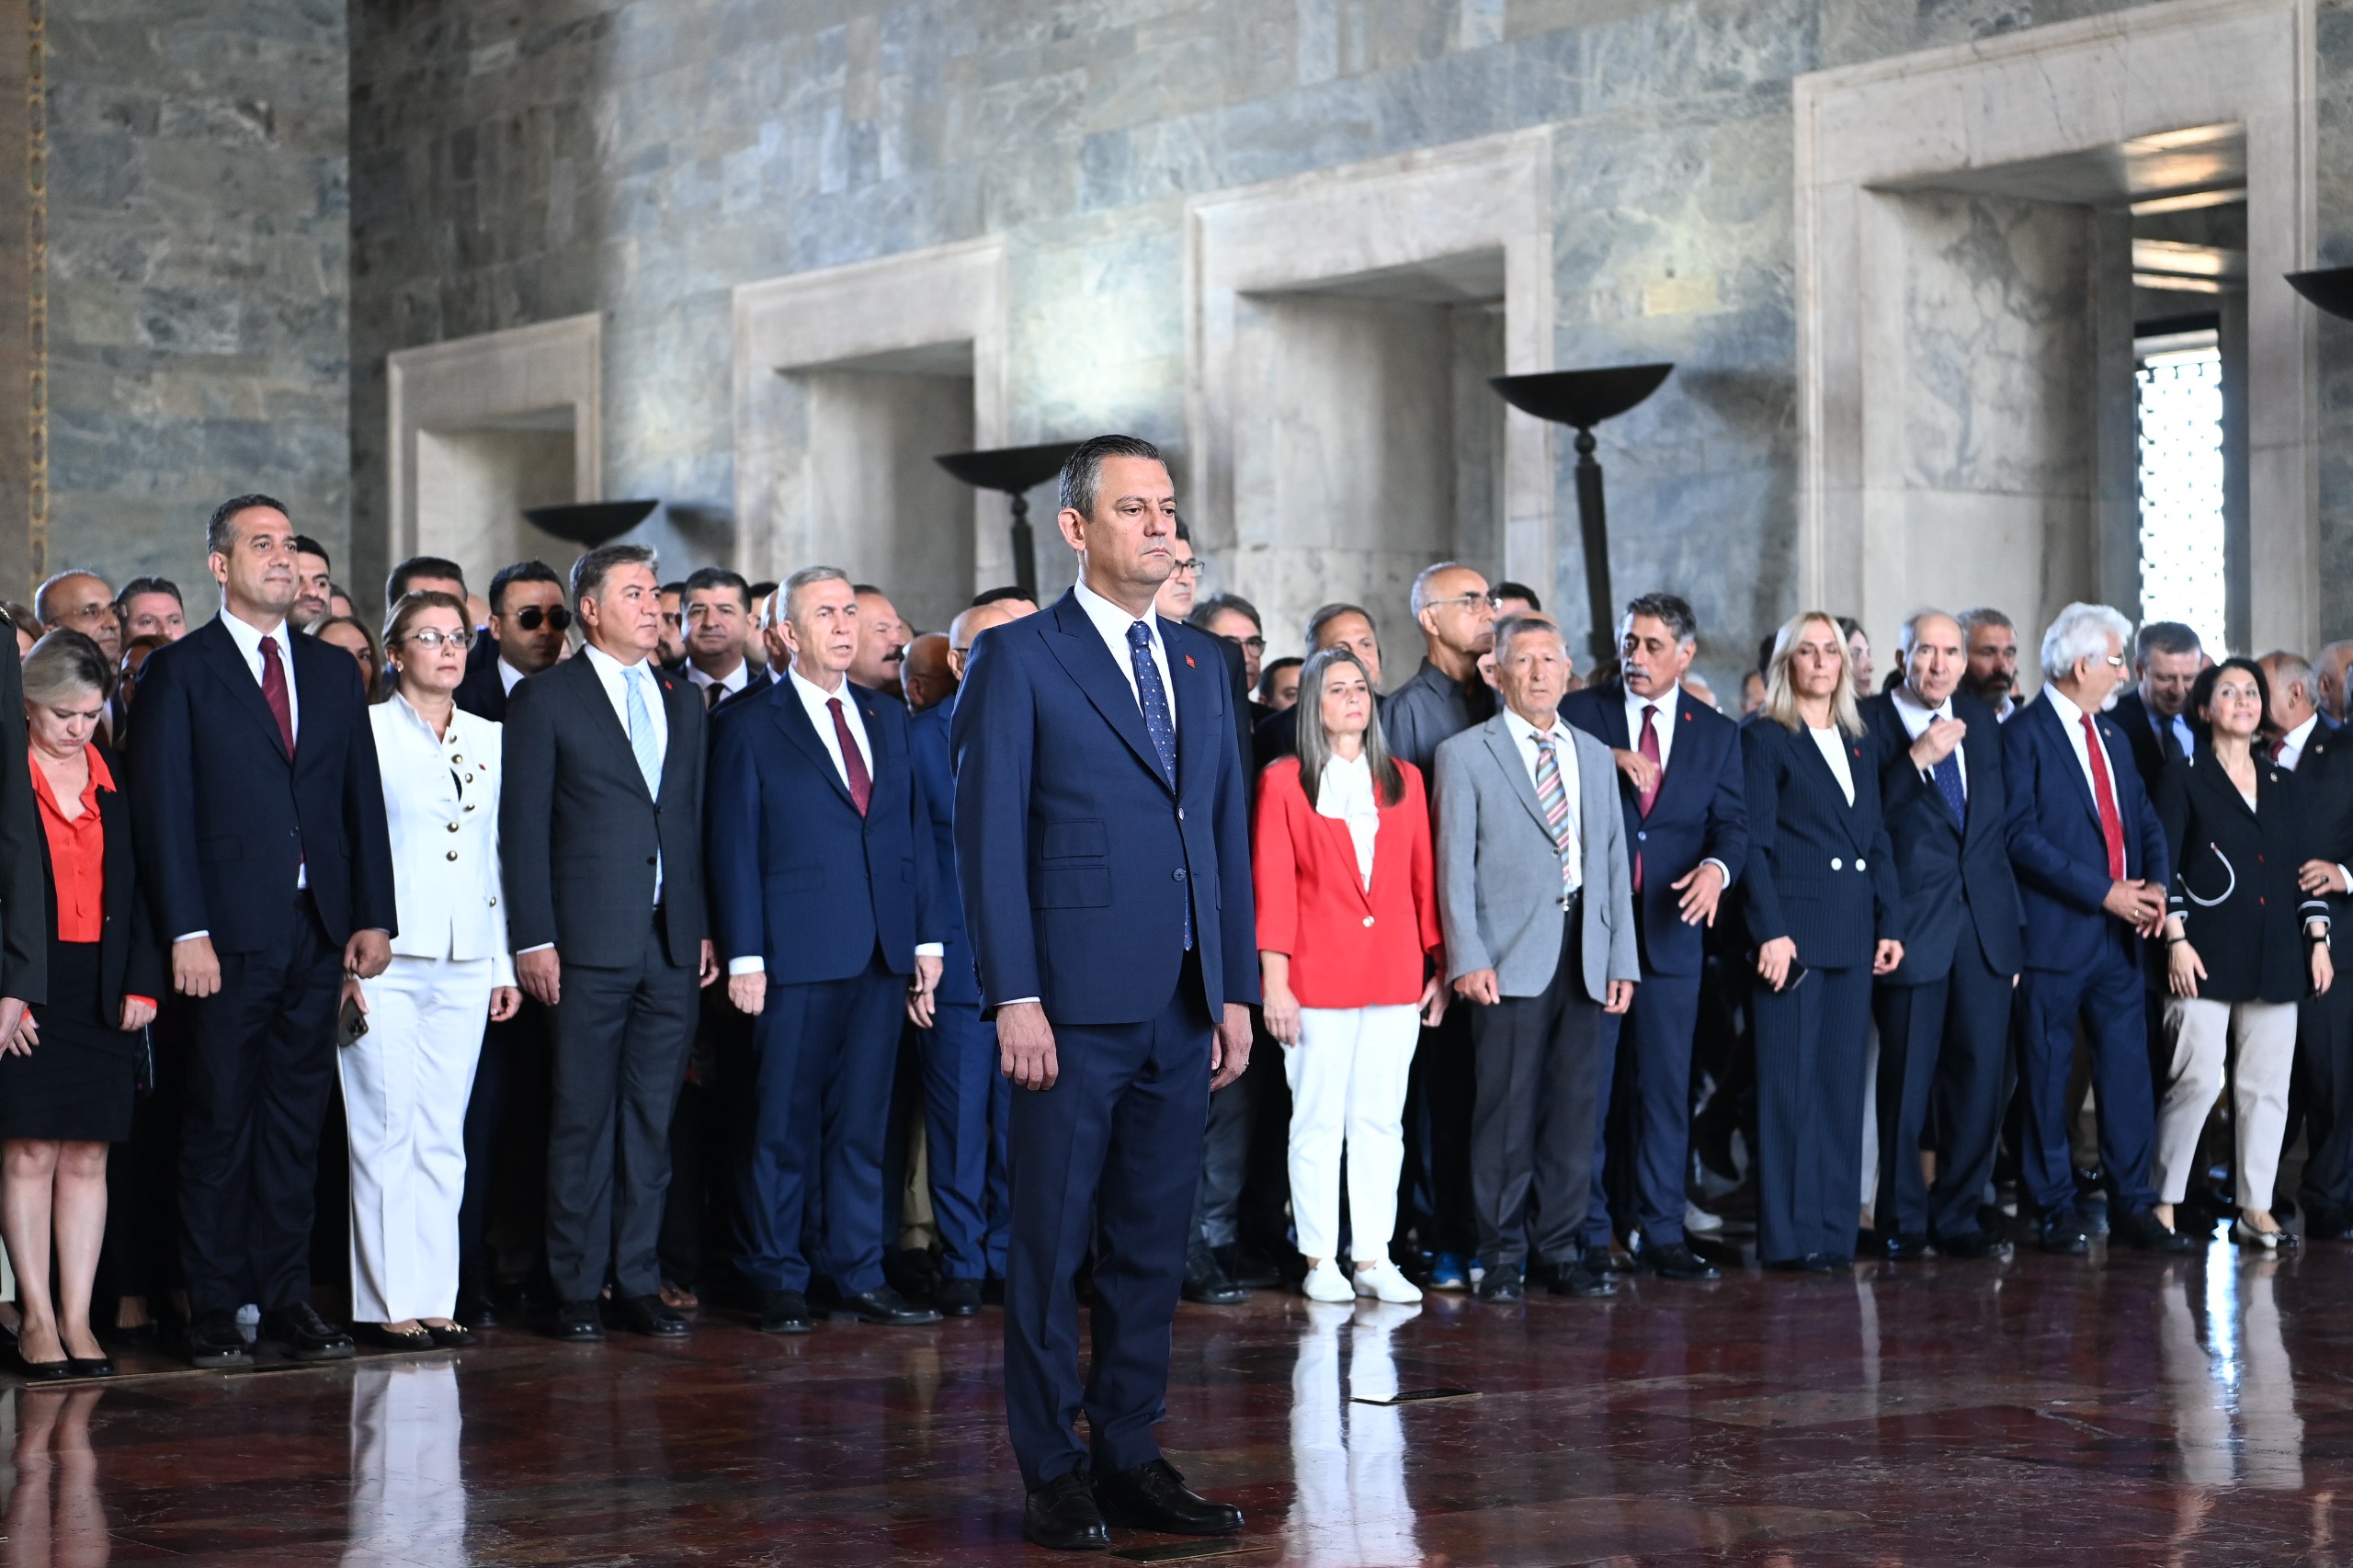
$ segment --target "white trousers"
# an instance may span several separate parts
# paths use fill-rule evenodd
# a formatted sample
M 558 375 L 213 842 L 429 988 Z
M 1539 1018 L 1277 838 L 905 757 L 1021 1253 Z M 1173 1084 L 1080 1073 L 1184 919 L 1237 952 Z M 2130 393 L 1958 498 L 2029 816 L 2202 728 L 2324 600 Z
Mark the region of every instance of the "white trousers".
M 2169 996 L 2165 1001 L 2165 1030 L 2171 1048 L 2171 1067 L 2160 1107 L 2154 1174 L 2161 1202 L 2178 1203 L 2184 1199 L 2196 1160 L 2200 1134 L 2222 1088 L 2225 1053 L 2234 1054 L 2234 1085 L 2237 1201 L 2243 1209 L 2268 1211 L 2283 1139 L 2299 1015 L 2296 1004 L 2241 1003 Z
M 347 1568 L 377 1568 L 393 1561 L 424 1568 L 458 1567 L 472 1561 L 465 1543 L 468 1502 L 460 1460 L 461 1420 L 456 1365 L 446 1359 L 436 1362 L 361 1362 L 352 1373 L 349 1536 L 342 1560 Z
M 493 991 L 494 961 L 432 960 L 395 955 L 384 974 L 362 983 L 369 1008 L 369 1033 L 337 1053 L 349 1142 L 353 1318 L 363 1323 L 393 1323 L 417 1317 L 446 1317 L 454 1311 L 460 1269 L 459 1216 L 465 1175 L 463 1128 Z
M 1359 1260 L 1384 1260 L 1395 1226 L 1396 1194 L 1403 1158 L 1402 1116 L 1411 1062 L 1419 1037 L 1418 1008 L 1410 1003 L 1347 1009 L 1301 1008 L 1301 1042 L 1284 1050 L 1286 1075 L 1294 1098 L 1289 1142 L 1289 1170 L 1299 1250 L 1309 1258 L 1336 1258 L 1339 1233 L 1339 1183 L 1345 1145 L 1353 1254 Z

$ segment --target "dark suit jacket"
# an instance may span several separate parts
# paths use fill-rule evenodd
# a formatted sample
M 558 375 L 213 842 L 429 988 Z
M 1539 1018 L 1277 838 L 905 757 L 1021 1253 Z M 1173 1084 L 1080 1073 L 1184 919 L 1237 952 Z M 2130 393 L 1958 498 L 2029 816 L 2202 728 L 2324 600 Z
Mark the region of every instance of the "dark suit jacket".
M 153 928 L 145 894 L 140 886 L 131 805 L 118 790 L 102 788 L 97 791 L 98 813 L 104 840 L 102 932 L 99 955 L 101 984 L 99 1017 L 109 1025 L 119 1021 L 122 998 L 132 994 L 161 1003 L 169 976 L 163 945 Z M 37 834 L 45 898 L 45 936 L 53 939 L 57 922 L 54 874 L 46 832 Z M 98 752 L 111 777 L 121 783 L 120 761 L 102 744 Z
M 1876 939 L 1904 939 L 1901 894 L 1880 797 L 1876 746 L 1865 737 L 1845 737 L 1856 798 L 1851 805 L 1812 736 L 1759 715 L 1742 729 L 1749 841 L 1743 904 L 1751 940 L 1758 944 L 1783 937 L 1795 938 L 1798 960 L 1810 968 L 1869 968 Z
M 2301 778 L 2271 762 L 2256 761 L 2257 804 L 2251 810 L 2217 760 L 2208 752 L 2165 769 L 2156 806 L 2175 869 L 2168 892 L 2168 914 L 2184 916 L 2185 935 L 2207 971 L 2199 994 L 2219 1001 L 2298 1002 L 2310 987 L 2302 929 L 2305 919 L 2330 916 L 2327 901 L 2302 893 L 2297 870 L 2318 853 Z M 2167 954 L 2162 944 L 2153 944 L 2149 961 L 2159 977 Z
M 337 946 L 361 928 L 397 932 L 392 865 L 377 755 L 359 673 L 344 650 L 300 634 L 279 634 L 298 703 L 297 746 L 290 759 L 257 680 L 219 618 L 149 656 L 137 690 L 138 744 L 129 754 L 129 785 L 139 859 L 160 934 L 166 941 L 207 930 L 217 952 L 282 951 L 293 939 L 298 871 L 307 881 L 320 921 Z
M 2353 869 L 2353 734 L 2324 717 L 2309 737 L 2294 770 L 2316 857 Z M 2341 970 L 2353 960 L 2353 896 L 2333 895 L 2327 900 L 2332 915 L 2331 948 Z
M 1641 814 L 1639 793 L 1622 773 L 1617 775 L 1630 859 L 1638 850 L 1643 858 L 1643 884 L 1634 899 L 1644 967 L 1660 974 L 1699 974 L 1704 963 L 1704 927 L 1685 924 L 1678 913 L 1680 896 L 1671 885 L 1707 858 L 1716 858 L 1737 881 L 1747 857 L 1749 842 L 1745 765 L 1738 725 L 1720 713 L 1678 691 L 1670 720 L 1676 726 L 1665 772 L 1647 819 Z M 1569 694 L 1559 706 L 1560 718 L 1615 749 L 1635 750 L 1628 727 L 1623 684 L 1614 682 Z
M 748 675 L 745 685 L 740 690 L 722 699 L 718 706 L 708 710 L 715 721 L 720 714 L 750 701 L 777 683 L 765 667 L 752 670 Z M 686 682 L 698 697 L 701 697 L 701 689 L 689 679 Z
M 657 855 L 662 881 L 662 931 L 672 964 L 693 966 L 707 931 L 703 882 L 701 808 L 707 754 L 704 704 L 684 680 L 658 672 L 653 675 L 667 716 L 668 736 L 658 797 L 649 797 L 623 725 L 585 652 L 524 680 L 512 692 L 502 746 L 507 772 L 500 801 L 500 843 L 510 942 L 517 952 L 552 941 L 563 962 L 620 968 L 639 961 L 654 901 Z
M 909 721 L 910 747 L 921 799 L 929 825 L 938 898 L 938 927 L 945 948 L 939 994 L 944 1001 L 977 1005 L 981 999 L 977 970 L 965 921 L 956 872 L 957 856 L 954 828 L 954 774 L 951 739 L 952 718 L 961 693 L 951 693 L 946 699 L 913 715 Z
M 2097 807 L 2062 722 L 2045 697 L 2038 696 L 2001 726 L 2008 812 L 2006 839 L 2022 901 L 2027 968 L 2061 971 L 2086 968 L 2096 962 L 2114 920 L 2102 906 L 2111 886 Z M 2171 860 L 2161 825 L 2140 781 L 2123 730 L 2109 714 L 2096 715 L 2121 819 L 2128 880 L 2147 879 L 2162 886 L 2171 880 Z
M 2155 726 L 2154 718 L 2137 689 L 2120 698 L 2109 713 L 2122 732 L 2131 750 L 2133 763 L 2145 791 L 2153 801 L 2156 798 L 2159 780 L 2170 756 Z M 2202 736 L 2193 733 L 2193 746 L 2202 750 Z
M 892 972 L 912 973 L 915 944 L 939 940 L 929 822 L 915 778 L 904 705 L 885 695 L 845 682 L 841 696 L 856 703 L 871 754 L 870 806 L 862 817 L 792 684 L 788 679 L 723 707 L 735 709 L 713 743 L 707 805 L 711 912 L 722 960 L 760 956 L 771 983 L 809 983 L 850 978 L 864 971 L 878 949 Z
M 955 760 L 958 871 L 987 1006 L 1035 995 L 1052 1021 L 1082 1025 L 1150 1022 L 1166 1008 L 1183 968 L 1183 919 L 1188 904 L 1209 1017 L 1219 1019 L 1223 1005 L 1259 1002 L 1249 849 L 1248 795 L 1226 671 L 1210 634 L 1161 619 L 1176 731 L 1176 786 L 1172 794 L 1126 676 L 1070 592 L 1040 614 L 989 630 L 977 639 L 950 726 Z
M 454 694 L 455 704 L 461 710 L 493 722 L 504 723 L 508 705 L 508 697 L 499 667 L 494 642 L 484 633 L 474 645 L 477 649 L 488 644 L 494 651 L 489 660 L 478 663 L 472 662 Z
M 1863 717 L 1880 751 L 1881 795 L 1904 901 L 1906 944 L 1904 960 L 1883 983 L 1909 986 L 1945 977 L 1964 933 L 1972 930 L 1989 968 L 2012 976 L 2022 967 L 2022 908 L 2006 846 L 2006 808 L 2000 727 L 1990 706 L 1959 692 L 1952 697 L 1952 713 L 1968 727 L 1961 747 L 1965 777 L 1966 823 L 1957 821 L 1933 779 L 1923 776 L 1908 756 L 1912 738 L 1890 692 L 1861 703 Z
M 46 1001 L 47 927 L 37 926 L 29 912 L 45 906 L 45 882 L 40 858 L 44 839 L 28 769 L 28 737 L 22 698 L 21 667 L 11 621 L 0 613 L 0 994 L 28 1002 Z

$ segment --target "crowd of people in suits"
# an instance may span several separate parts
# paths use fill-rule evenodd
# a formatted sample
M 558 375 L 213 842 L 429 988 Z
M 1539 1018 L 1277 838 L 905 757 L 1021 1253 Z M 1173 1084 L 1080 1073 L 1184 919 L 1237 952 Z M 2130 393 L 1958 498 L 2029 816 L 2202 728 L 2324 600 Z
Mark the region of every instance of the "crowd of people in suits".
M 303 1359 L 468 1344 L 483 1327 L 531 1321 L 563 1340 L 684 1334 L 706 1300 L 749 1307 L 768 1333 L 807 1333 L 819 1314 L 903 1326 L 1029 1303 L 1007 1361 L 1045 1383 L 1076 1328 L 1047 1301 L 1089 1249 L 1063 1189 L 1017 1168 L 1043 1147 L 1105 1168 L 1092 1202 L 1141 1215 L 1186 1210 L 1183 1294 L 1213 1306 L 1282 1284 L 1319 1300 L 1609 1295 L 1626 1270 L 1704 1281 L 1733 1263 L 1721 1209 L 1753 1213 L 1761 1264 L 1820 1273 L 1861 1256 L 1982 1257 L 2028 1234 L 2057 1253 L 2114 1241 L 2176 1253 L 2217 1215 L 2250 1247 L 2353 1234 L 2353 1000 L 2333 983 L 2335 918 L 2353 897 L 2353 745 L 2339 737 L 2353 647 L 2213 660 L 2188 628 L 2071 604 L 2041 635 L 2040 693 L 2020 699 L 2017 629 L 1995 609 L 1914 614 L 1882 682 L 1859 625 L 1808 610 L 1767 640 L 1733 717 L 1691 670 L 1701 631 L 1683 597 L 1648 593 L 1626 605 L 1612 659 L 1582 672 L 1535 591 L 1442 562 L 1412 585 L 1420 666 L 1386 694 L 1376 617 L 1352 603 L 1316 609 L 1296 656 L 1277 656 L 1247 600 L 1198 592 L 1207 565 L 1177 523 L 1150 617 L 1079 585 L 1050 606 L 1002 588 L 917 636 L 881 589 L 819 564 L 768 585 L 712 566 L 667 585 L 642 546 L 505 566 L 475 598 L 456 563 L 415 557 L 392 572 L 379 638 L 279 502 L 254 494 L 222 503 L 206 528 L 221 613 L 195 627 L 173 583 L 66 571 L 44 584 L 0 653 L 0 1214 L 28 1376 L 103 1376 L 108 1339 L 173 1333 L 197 1366 L 239 1366 L 264 1339 Z M 1237 1004 L 1203 1108 L 1120 998 L 1178 972 Z M 1091 705 L 1140 758 L 1131 814 L 1103 776 L 1048 778 L 1025 747 L 1068 717 L 1056 705 Z M 1199 832 L 1218 885 L 1138 903 L 1131 835 L 1156 790 L 1176 801 L 1172 846 Z M 1040 1004 L 1124 1074 L 1111 1101 L 1043 1093 L 1074 1066 L 1032 1020 Z M 1200 1120 L 1199 1166 L 1104 1154 Z M 1186 794 L 1200 747 L 1242 758 L 1243 794 Z M 349 1330 L 318 1309 L 313 1260 L 347 1276 Z M 1006 884 L 1029 890 L 1018 921 L 972 907 Z M 1197 948 L 1201 910 L 1250 918 Z M 1022 1215 L 1054 1245 L 1007 1248 Z

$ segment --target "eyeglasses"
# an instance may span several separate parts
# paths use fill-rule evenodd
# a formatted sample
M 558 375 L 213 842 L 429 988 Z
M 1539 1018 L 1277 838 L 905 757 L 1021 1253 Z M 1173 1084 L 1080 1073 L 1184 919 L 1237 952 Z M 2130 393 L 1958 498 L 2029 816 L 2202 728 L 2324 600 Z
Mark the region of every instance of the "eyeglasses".
M 1445 598 L 1427 601 L 1425 608 L 1469 608 L 1481 606 L 1493 607 L 1493 601 L 1488 595 L 1482 593 L 1468 593 Z
M 536 606 L 527 607 L 517 611 L 514 618 L 519 629 L 526 631 L 536 631 L 543 623 L 560 632 L 565 631 L 573 622 L 574 618 L 571 612 L 562 605 L 543 608 Z
M 1236 642 L 1245 650 L 1251 653 L 1263 653 L 1267 645 L 1266 639 L 1259 635 L 1253 635 L 1245 638 L 1228 640 Z
M 1207 558 L 1201 555 L 1176 560 L 1171 574 L 1198 576 L 1207 566 Z
M 438 653 L 445 647 L 461 651 L 470 648 L 474 639 L 474 633 L 469 630 L 448 632 L 431 628 L 407 635 L 404 640 L 425 649 L 429 653 Z

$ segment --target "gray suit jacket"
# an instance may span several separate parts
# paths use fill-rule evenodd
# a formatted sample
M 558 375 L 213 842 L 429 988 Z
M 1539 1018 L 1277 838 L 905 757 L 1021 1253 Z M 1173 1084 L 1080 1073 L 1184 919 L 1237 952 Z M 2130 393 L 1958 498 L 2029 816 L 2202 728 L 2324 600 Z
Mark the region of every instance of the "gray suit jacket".
M 1495 969 L 1503 995 L 1540 995 L 1552 982 L 1561 953 L 1559 858 L 1529 773 L 1507 725 L 1506 714 L 1497 716 L 1441 744 L 1436 756 L 1438 894 L 1449 979 L 1484 968 Z M 1595 1002 L 1607 1002 L 1608 982 L 1641 978 L 1630 872 L 1615 768 L 1608 748 L 1583 732 L 1572 731 L 1578 774 L 1579 823 L 1584 846 L 1583 960 L 1585 987 Z

